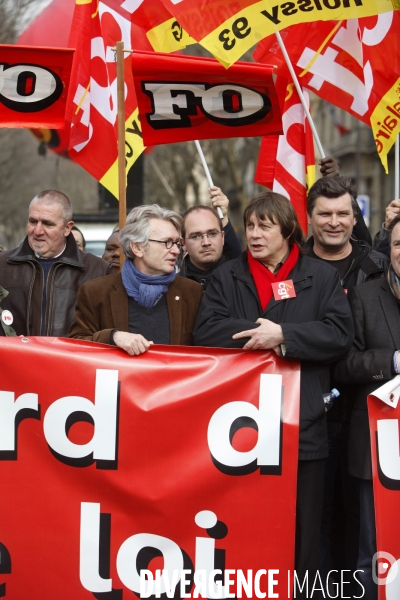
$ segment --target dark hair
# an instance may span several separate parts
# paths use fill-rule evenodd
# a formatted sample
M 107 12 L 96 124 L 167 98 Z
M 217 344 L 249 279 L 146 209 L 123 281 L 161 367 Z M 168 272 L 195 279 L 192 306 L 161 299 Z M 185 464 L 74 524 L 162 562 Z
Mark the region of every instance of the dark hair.
M 82 241 L 83 246 L 84 250 L 86 246 L 86 241 L 84 236 L 81 230 L 75 225 L 73 225 L 71 229 L 71 231 L 73 230 L 77 231 L 81 234 L 82 238 Z
M 243 216 L 244 228 L 246 229 L 250 218 L 253 213 L 259 221 L 264 221 L 267 217 L 272 223 L 280 225 L 282 235 L 289 243 L 290 248 L 294 243 L 298 246 L 301 253 L 304 252 L 302 245 L 305 241 L 305 237 L 297 218 L 294 208 L 290 201 L 282 195 L 271 191 L 272 190 L 266 190 L 254 196 L 246 207 Z
M 181 234 L 182 238 L 186 238 L 186 229 L 185 225 L 187 216 L 191 213 L 195 211 L 201 210 L 211 212 L 216 218 L 218 222 L 220 230 L 222 231 L 221 225 L 221 221 L 217 211 L 212 207 L 204 205 L 198 205 L 191 207 L 184 212 L 182 216 L 182 221 Z
M 389 245 L 391 245 L 391 240 L 394 227 L 400 222 L 400 214 L 397 214 L 393 219 L 390 224 L 388 228 L 389 236 Z
M 340 176 L 338 177 L 323 177 L 316 181 L 311 187 L 308 193 L 307 200 L 307 212 L 311 217 L 317 198 L 323 196 L 332 199 L 342 196 L 347 193 L 350 195 L 353 212 L 355 217 L 359 212 L 357 201 L 357 190 L 351 179 L 347 177 Z

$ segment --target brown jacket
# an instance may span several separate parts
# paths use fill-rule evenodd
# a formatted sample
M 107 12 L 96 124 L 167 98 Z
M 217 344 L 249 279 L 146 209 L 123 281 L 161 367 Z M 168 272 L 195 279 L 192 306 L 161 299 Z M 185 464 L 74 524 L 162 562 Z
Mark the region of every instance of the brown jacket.
M 112 271 L 109 264 L 94 255 L 82 253 L 77 247 L 74 237 L 70 234 L 66 239 L 66 248 L 63 254 L 52 266 L 48 275 L 47 288 L 47 295 L 44 336 L 67 337 L 73 319 L 76 299 L 78 290 L 81 284 L 95 278 L 103 276 Z M 18 335 L 41 335 L 42 308 L 43 271 L 35 256 L 26 238 L 17 249 L 0 253 L 0 283 L 10 293 L 2 301 L 1 307 L 10 311 L 13 316 L 13 327 Z
M 79 290 L 76 307 L 75 318 L 70 331 L 70 337 L 109 344 L 112 329 L 129 332 L 128 297 L 122 282 L 121 274 L 117 273 L 85 284 Z M 202 286 L 196 282 L 177 276 L 170 285 L 166 294 L 167 306 L 170 324 L 170 345 L 193 345 L 192 332 L 197 313 L 203 293 Z

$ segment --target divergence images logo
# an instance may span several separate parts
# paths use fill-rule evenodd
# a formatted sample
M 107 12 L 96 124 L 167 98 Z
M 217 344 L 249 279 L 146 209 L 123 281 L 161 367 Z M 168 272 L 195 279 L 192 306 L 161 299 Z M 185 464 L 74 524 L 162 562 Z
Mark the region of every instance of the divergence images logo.
M 18 64 L 10 65 L 6 63 L 0 63 L 0 102 L 5 106 L 11 110 L 21 112 L 35 112 L 46 109 L 58 100 L 63 91 L 63 84 L 59 76 L 54 72 L 47 68 L 41 66 L 30 64 Z

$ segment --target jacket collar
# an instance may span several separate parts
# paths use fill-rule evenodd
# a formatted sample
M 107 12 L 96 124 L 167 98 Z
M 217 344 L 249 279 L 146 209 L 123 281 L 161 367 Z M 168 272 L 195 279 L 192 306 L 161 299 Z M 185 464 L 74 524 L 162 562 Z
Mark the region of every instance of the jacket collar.
M 66 247 L 64 251 L 57 261 L 63 263 L 83 269 L 84 269 L 84 264 L 80 256 L 79 251 L 74 238 L 72 234 L 69 234 L 66 238 Z M 37 262 L 36 257 L 28 242 L 27 235 L 20 245 L 9 257 L 7 261 L 8 263 L 13 264 L 31 261 Z

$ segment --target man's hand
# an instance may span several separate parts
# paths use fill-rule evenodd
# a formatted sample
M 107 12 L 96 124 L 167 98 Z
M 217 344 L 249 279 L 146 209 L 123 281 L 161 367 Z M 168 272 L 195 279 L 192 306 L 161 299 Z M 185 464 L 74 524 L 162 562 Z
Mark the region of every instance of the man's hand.
M 323 177 L 336 177 L 340 176 L 339 166 L 337 162 L 331 157 L 326 157 L 322 159 L 319 159 L 318 163 L 320 166 L 320 171 Z
M 114 342 L 117 346 L 125 351 L 130 355 L 139 355 L 147 351 L 150 347 L 153 342 L 146 340 L 142 335 L 129 333 L 127 332 L 118 331 L 114 333 L 113 338 Z
M 396 199 L 398 200 L 394 200 L 387 206 L 386 211 L 385 226 L 384 224 L 385 229 L 388 229 L 392 220 L 400 213 L 400 199 Z
M 279 344 L 284 343 L 284 339 L 281 326 L 266 319 L 260 318 L 255 322 L 261 325 L 257 328 L 238 333 L 232 336 L 232 339 L 249 338 L 251 339 L 242 347 L 245 349 L 275 349 Z
M 228 214 L 229 200 L 223 193 L 220 188 L 214 186 L 209 188 L 209 193 L 213 208 L 215 209 L 219 206 L 221 209 L 224 217 L 221 221 L 222 227 L 226 226 L 228 222 Z

